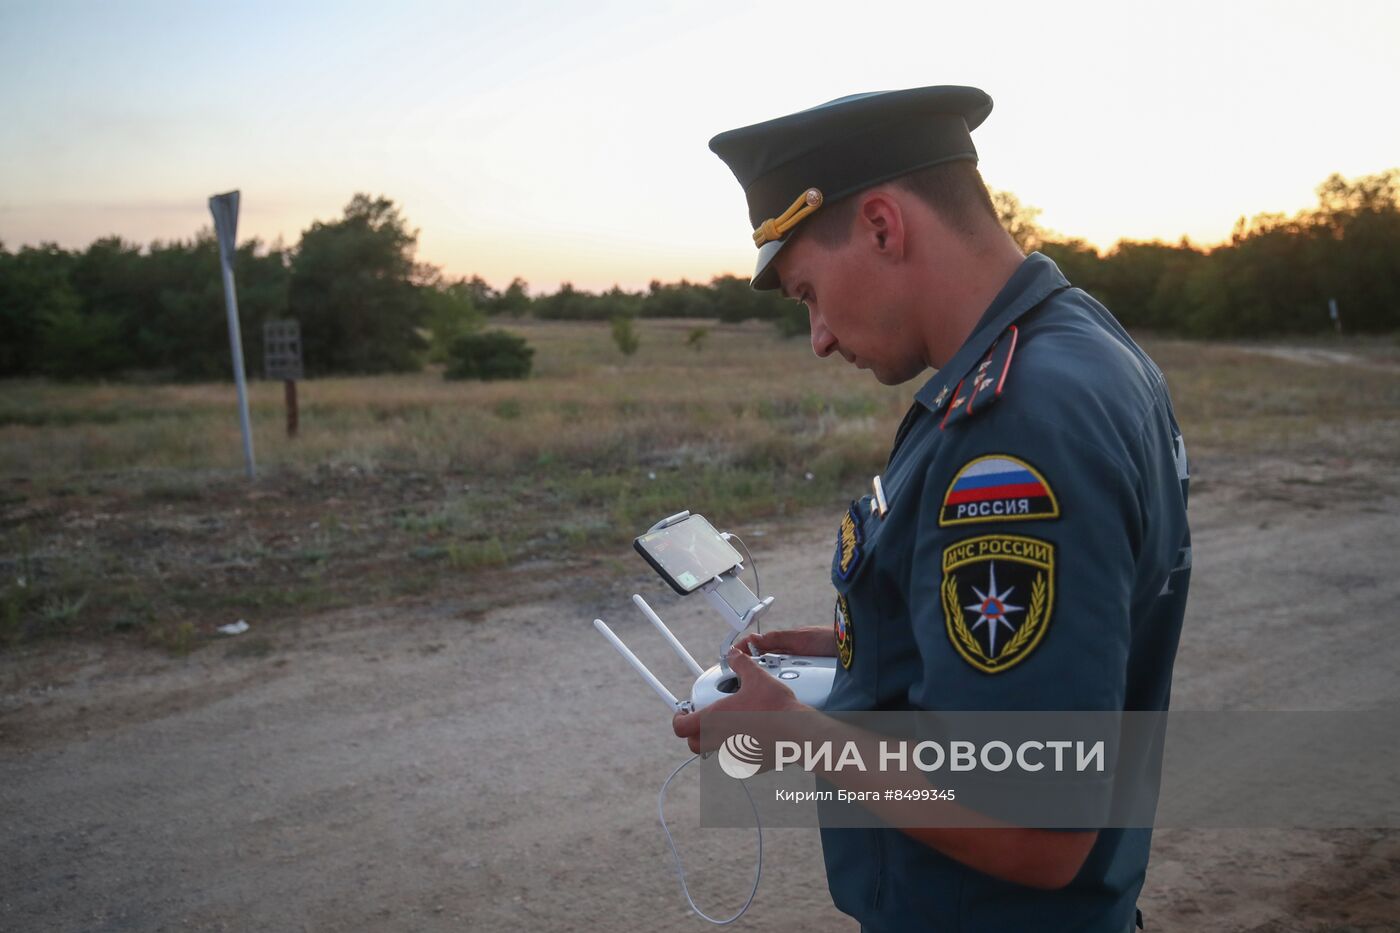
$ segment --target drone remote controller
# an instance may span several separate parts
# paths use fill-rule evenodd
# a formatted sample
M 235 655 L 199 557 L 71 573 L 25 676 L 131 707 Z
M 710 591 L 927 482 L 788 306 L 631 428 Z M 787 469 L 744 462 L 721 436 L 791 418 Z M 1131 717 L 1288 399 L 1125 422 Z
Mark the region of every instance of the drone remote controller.
M 637 549 L 657 571 L 682 596 L 699 590 L 738 635 L 756 621 L 773 604 L 773 596 L 760 601 L 738 577 L 744 566 L 725 540 L 700 516 L 683 512 L 661 521 L 637 540 Z M 706 669 L 699 664 L 641 596 L 635 593 L 631 599 L 696 677 L 689 698 L 680 701 L 622 641 L 602 619 L 595 619 L 593 625 L 673 711 L 698 711 L 739 690 L 740 678 L 726 663 L 722 649 L 719 663 Z M 836 659 L 832 657 L 808 657 L 768 653 L 754 657 L 756 664 L 788 686 L 802 704 L 820 709 L 826 704 L 835 677 Z M 723 643 L 726 650 L 732 637 Z M 689 527 L 671 532 L 684 524 Z
M 798 701 L 808 706 L 819 709 L 825 705 L 830 693 L 835 672 L 836 659 L 831 657 L 804 657 L 769 653 L 757 656 L 755 662 L 793 690 Z M 694 684 L 690 701 L 692 709 L 701 709 L 738 690 L 739 678 L 727 665 L 719 664 L 705 671 Z
M 719 534 L 703 517 L 686 511 L 662 520 L 636 539 L 635 548 L 681 597 L 700 591 L 733 631 L 721 646 L 719 663 L 704 670 L 642 597 L 634 593 L 632 601 L 696 677 L 688 698 L 680 701 L 600 618 L 592 623 L 673 712 L 701 710 L 740 690 L 740 678 L 725 660 L 734 639 L 771 607 L 774 598 L 759 599 L 742 581 L 743 562 L 728 542 L 733 536 Z M 836 658 L 794 656 L 770 653 L 753 657 L 756 665 L 788 686 L 801 703 L 820 710 L 826 706 L 835 678 Z M 694 913 L 713 924 L 725 925 L 740 919 L 756 896 L 762 865 L 762 826 L 752 796 L 745 787 L 754 815 L 758 841 L 758 860 L 748 901 L 733 915 L 722 920 L 710 916 L 697 907 L 686 885 L 684 868 L 664 816 L 666 789 L 679 772 L 701 756 L 694 755 L 675 769 L 662 785 L 658 798 L 658 815 L 672 853 L 683 894 Z

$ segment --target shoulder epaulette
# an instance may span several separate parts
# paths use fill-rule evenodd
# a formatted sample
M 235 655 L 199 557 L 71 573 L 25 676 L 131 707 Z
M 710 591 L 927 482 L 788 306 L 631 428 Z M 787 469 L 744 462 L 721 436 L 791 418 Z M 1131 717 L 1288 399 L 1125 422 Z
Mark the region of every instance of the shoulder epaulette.
M 944 429 L 987 408 L 1001 396 L 1017 343 L 1018 328 L 1012 324 L 1000 336 L 982 359 L 958 384 L 951 394 L 939 428 Z

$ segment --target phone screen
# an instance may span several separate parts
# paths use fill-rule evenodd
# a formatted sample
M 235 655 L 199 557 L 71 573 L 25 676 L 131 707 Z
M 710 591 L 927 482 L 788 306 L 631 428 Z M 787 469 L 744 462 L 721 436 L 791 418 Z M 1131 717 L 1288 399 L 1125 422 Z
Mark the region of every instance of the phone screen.
M 731 545 L 723 539 L 703 516 L 692 515 L 666 528 L 640 536 L 635 541 L 635 547 L 661 576 L 679 593 L 684 595 L 692 592 L 706 582 L 741 563 L 741 557 Z

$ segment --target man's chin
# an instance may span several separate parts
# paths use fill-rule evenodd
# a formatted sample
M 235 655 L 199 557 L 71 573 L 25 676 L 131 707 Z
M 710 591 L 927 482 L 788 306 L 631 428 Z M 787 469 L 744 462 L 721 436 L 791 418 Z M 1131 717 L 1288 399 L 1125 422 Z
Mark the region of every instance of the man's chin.
M 901 385 L 918 377 L 926 371 L 927 367 L 920 367 L 916 369 L 908 368 L 898 370 L 870 367 L 870 371 L 882 385 L 891 386 Z

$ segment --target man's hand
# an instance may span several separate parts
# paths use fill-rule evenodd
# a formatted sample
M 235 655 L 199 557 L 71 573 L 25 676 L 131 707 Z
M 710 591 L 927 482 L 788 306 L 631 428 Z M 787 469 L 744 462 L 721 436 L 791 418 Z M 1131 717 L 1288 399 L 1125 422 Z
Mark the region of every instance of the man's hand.
M 791 712 L 811 709 L 798 702 L 790 688 L 754 662 L 752 658 L 736 644 L 728 655 L 728 663 L 740 680 L 740 690 L 696 712 L 677 712 L 673 718 L 673 730 L 677 736 L 686 739 L 691 752 L 697 754 L 714 750 L 724 739 L 712 733 L 705 736 L 705 745 L 701 745 L 701 731 L 707 716 L 712 712 Z
M 737 640 L 734 646 L 747 654 L 752 645 L 758 654 L 772 653 L 818 657 L 834 657 L 837 653 L 836 635 L 833 626 L 811 626 L 796 629 L 778 630 L 765 633 L 750 633 Z

